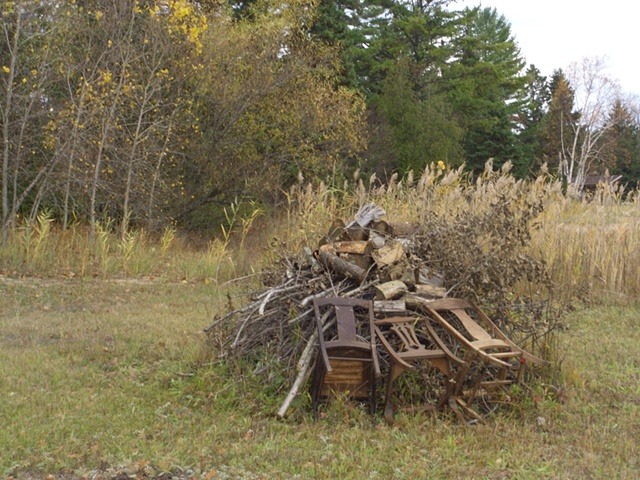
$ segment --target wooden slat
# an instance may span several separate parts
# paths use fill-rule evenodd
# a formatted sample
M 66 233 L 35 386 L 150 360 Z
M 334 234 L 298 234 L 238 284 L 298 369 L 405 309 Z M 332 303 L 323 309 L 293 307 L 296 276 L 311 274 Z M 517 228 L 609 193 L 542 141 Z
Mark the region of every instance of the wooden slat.
M 467 313 L 464 309 L 453 309 L 452 311 L 458 318 L 464 326 L 471 336 L 477 340 L 488 340 L 492 338 L 490 334 L 473 320 Z
M 473 346 L 481 350 L 492 348 L 510 348 L 510 345 L 503 341 L 499 339 L 494 339 L 489 337 L 488 339 L 472 342 Z

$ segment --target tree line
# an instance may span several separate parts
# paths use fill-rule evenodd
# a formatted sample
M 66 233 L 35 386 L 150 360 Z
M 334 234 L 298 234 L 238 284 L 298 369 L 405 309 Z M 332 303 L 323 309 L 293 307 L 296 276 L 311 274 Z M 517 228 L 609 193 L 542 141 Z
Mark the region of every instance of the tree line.
M 1 225 L 3 242 L 18 220 L 33 218 L 45 208 L 65 227 L 72 222 L 84 222 L 94 231 L 98 222 L 110 217 L 123 233 L 133 226 L 156 230 L 171 222 L 190 228 L 206 227 L 211 209 L 243 195 L 272 205 L 281 202 L 287 187 L 302 176 L 339 184 L 356 170 L 383 175 L 423 170 L 431 162 L 480 172 L 489 158 L 498 166 L 511 162 L 514 175 L 526 179 L 545 165 L 578 191 L 588 174 L 617 173 L 633 187 L 640 178 L 640 121 L 637 108 L 605 75 L 602 61 L 590 58 L 546 79 L 534 65 L 526 66 L 507 19 L 493 8 L 458 9 L 448 0 L 295 0 L 284 3 L 273 0 L 224 1 L 152 0 L 2 0 L 0 50 Z

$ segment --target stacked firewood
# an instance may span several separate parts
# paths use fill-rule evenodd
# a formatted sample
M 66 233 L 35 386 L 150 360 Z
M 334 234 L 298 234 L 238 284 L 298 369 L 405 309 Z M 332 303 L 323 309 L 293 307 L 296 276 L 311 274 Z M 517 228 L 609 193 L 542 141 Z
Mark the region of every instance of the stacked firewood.
M 430 300 L 446 296 L 442 276 L 430 270 L 421 258 L 418 246 L 414 242 L 417 226 L 409 223 L 384 220 L 385 211 L 372 203 L 364 206 L 350 223 L 346 224 L 341 220 L 336 220 L 314 250 L 308 248 L 296 255 L 285 254 L 276 268 L 267 275 L 266 288 L 251 295 L 249 302 L 218 317 L 205 330 L 211 337 L 223 327 L 227 332 L 223 344 L 223 355 L 250 355 L 266 348 L 292 376 L 293 385 L 278 414 L 283 417 L 290 404 L 306 381 L 315 356 L 318 338 L 313 309 L 313 297 L 334 296 L 373 299 L 375 311 L 387 313 L 404 312 Z

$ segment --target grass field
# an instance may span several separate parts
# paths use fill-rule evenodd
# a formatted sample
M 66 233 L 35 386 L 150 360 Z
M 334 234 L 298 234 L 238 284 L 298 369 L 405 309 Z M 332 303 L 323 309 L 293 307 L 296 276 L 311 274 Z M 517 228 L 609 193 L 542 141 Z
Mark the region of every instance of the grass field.
M 288 388 L 275 380 L 272 391 L 258 387 L 250 371 L 240 379 L 232 379 L 222 366 L 203 365 L 203 328 L 210 323 L 226 292 L 204 282 L 169 282 L 161 280 L 44 279 L 3 276 L 0 285 L 0 475 L 17 478 L 199 478 L 214 479 L 489 478 L 623 478 L 640 478 L 640 307 L 601 306 L 574 313 L 558 347 L 561 374 L 553 388 L 538 383 L 521 401 L 481 424 L 461 426 L 452 419 L 427 413 L 411 415 L 401 414 L 392 428 L 379 421 L 374 425 L 362 408 L 332 401 L 321 421 L 313 423 L 308 397 L 302 397 L 294 404 L 286 421 L 275 420 L 275 413 Z

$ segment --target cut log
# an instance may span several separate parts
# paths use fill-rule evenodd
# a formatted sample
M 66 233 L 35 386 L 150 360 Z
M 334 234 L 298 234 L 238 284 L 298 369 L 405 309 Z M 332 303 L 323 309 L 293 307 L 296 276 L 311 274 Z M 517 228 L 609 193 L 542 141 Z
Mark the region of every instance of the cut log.
M 406 304 L 403 298 L 396 300 L 374 300 L 374 313 L 402 313 L 406 311 Z
M 399 281 L 392 281 L 375 286 L 376 296 L 376 300 L 392 300 L 402 296 L 408 291 L 408 287 L 403 282 Z
M 416 283 L 416 276 L 414 267 L 406 259 L 404 259 L 382 270 L 383 281 L 389 281 L 398 280 L 404 283 L 411 289 Z
M 325 236 L 321 238 L 319 244 L 322 245 L 346 239 L 345 225 L 343 219 L 335 219 L 332 224 L 328 232 Z
M 369 226 L 370 230 L 371 230 L 380 234 L 387 234 L 390 232 L 390 228 L 388 223 L 382 220 L 376 222 L 372 222 Z
M 344 241 L 324 245 L 320 247 L 320 250 L 325 251 L 330 254 L 335 255 L 347 262 L 355 265 L 366 271 L 371 266 L 372 260 L 370 253 L 372 250 L 372 245 L 367 241 Z
M 351 241 L 364 241 L 368 240 L 369 234 L 368 230 L 355 223 L 354 225 L 346 228 L 346 237 Z
M 430 285 L 426 285 L 417 284 L 415 287 L 415 293 L 421 297 L 428 299 L 435 299 L 444 298 L 446 295 L 446 289 L 442 287 L 438 287 Z
M 319 262 L 326 268 L 344 276 L 355 280 L 361 283 L 366 276 L 367 271 L 364 269 L 340 258 L 336 255 L 324 249 L 320 249 L 317 254 Z
M 387 222 L 390 228 L 390 232 L 392 236 L 399 237 L 403 237 L 410 236 L 416 233 L 419 227 L 417 224 L 406 222 Z
M 339 257 L 349 263 L 353 264 L 367 271 L 373 262 L 372 257 L 368 255 L 350 254 L 341 254 Z
M 372 251 L 372 256 L 378 268 L 382 268 L 386 266 L 391 265 L 400 261 L 405 257 L 405 249 L 399 242 L 395 242 L 385 244 L 382 248 Z
M 407 308 L 416 311 L 420 311 L 421 307 L 428 305 L 435 300 L 431 299 L 427 299 L 418 295 L 410 293 L 404 296 Z
M 325 250 L 332 254 L 336 254 L 347 253 L 352 254 L 367 255 L 371 253 L 372 249 L 371 244 L 367 241 L 343 241 L 324 245 L 320 247 L 321 250 Z

